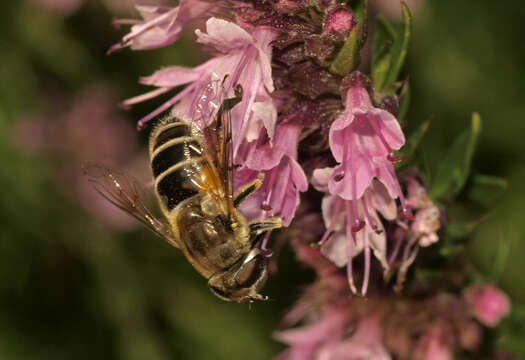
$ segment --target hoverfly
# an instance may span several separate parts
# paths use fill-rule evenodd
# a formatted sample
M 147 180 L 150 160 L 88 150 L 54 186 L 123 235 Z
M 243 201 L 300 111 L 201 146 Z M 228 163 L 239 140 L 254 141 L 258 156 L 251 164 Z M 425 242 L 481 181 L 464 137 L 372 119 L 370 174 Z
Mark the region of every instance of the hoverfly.
M 151 133 L 149 141 L 150 162 L 154 181 L 154 194 L 162 215 L 156 217 L 146 204 L 147 192 L 135 179 L 121 172 L 96 164 L 86 164 L 83 169 L 96 190 L 112 203 L 136 218 L 174 247 L 179 248 L 197 271 L 208 280 L 209 288 L 215 295 L 224 300 L 239 302 L 268 299 L 259 293 L 267 279 L 267 258 L 257 246 L 264 232 L 282 226 L 282 219 L 275 217 L 249 222 L 237 208 L 241 202 L 256 191 L 262 185 L 262 176 L 242 186 L 234 194 L 231 125 L 230 110 L 242 99 L 242 89 L 238 84 L 235 88 L 236 97 L 224 100 L 210 125 L 206 126 L 174 116 L 169 116 L 158 123 Z

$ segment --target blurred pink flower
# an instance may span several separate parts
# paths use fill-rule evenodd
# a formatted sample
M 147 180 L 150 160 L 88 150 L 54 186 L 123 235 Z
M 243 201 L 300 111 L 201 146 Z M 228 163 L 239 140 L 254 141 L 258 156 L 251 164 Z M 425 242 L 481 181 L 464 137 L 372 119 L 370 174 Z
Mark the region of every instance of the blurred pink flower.
M 453 355 L 451 347 L 447 346 L 444 339 L 446 336 L 443 331 L 438 325 L 435 325 L 422 336 L 415 348 L 412 359 L 417 360 L 453 360 Z
M 325 344 L 320 350 L 316 359 L 321 360 L 390 360 L 391 358 L 382 342 L 382 330 L 380 326 L 380 316 L 376 315 L 370 315 L 360 320 L 354 334 L 350 337 L 337 344 Z
M 184 24 L 204 14 L 216 5 L 213 1 L 185 0 L 181 0 L 179 6 L 174 7 L 162 6 L 151 6 L 137 5 L 136 8 L 143 20 L 123 19 L 119 19 L 115 20 L 115 24 L 119 25 L 126 24 L 132 24 L 131 30 L 128 34 L 124 36 L 120 42 L 114 45 L 108 50 L 108 54 L 126 47 L 130 47 L 134 50 L 148 50 L 166 46 L 176 41 L 180 35 Z
M 473 314 L 481 323 L 488 327 L 493 327 L 497 326 L 503 317 L 507 316 L 510 312 L 511 305 L 508 296 L 499 289 L 490 284 L 477 284 L 471 286 L 464 290 L 464 295 L 465 299 L 470 306 Z
M 424 186 L 417 180 L 418 173 L 407 176 L 407 203 L 410 208 L 417 211 L 416 212 L 414 220 L 410 227 L 413 236 L 417 238 L 418 244 L 423 247 L 426 247 L 438 241 L 439 239 L 437 232 L 441 227 L 440 218 L 440 210 L 430 199 L 427 194 Z
M 12 130 L 16 135 L 17 145 L 22 151 L 43 153 L 59 167 L 58 176 L 62 189 L 75 200 L 80 202 L 87 212 L 107 225 L 119 230 L 128 230 L 137 227 L 137 221 L 111 204 L 105 199 L 98 195 L 82 173 L 81 166 L 83 161 L 92 161 L 111 166 L 123 165 L 127 168 L 133 167 L 140 180 L 144 180 L 149 175 L 148 160 L 137 155 L 138 149 L 137 135 L 131 123 L 116 111 L 114 104 L 115 96 L 111 90 L 104 86 L 93 86 L 78 95 L 69 105 L 65 106 L 69 99 L 58 98 L 49 100 L 52 104 L 49 115 L 45 114 L 20 120 Z
M 361 293 L 366 294 L 370 270 L 370 248 L 372 248 L 374 255 L 381 263 L 385 271 L 388 271 L 389 267 L 386 257 L 386 234 L 377 213 L 379 211 L 386 220 L 395 220 L 397 213 L 397 208 L 395 202 L 388 193 L 384 185 L 375 179 L 370 185 L 361 198 L 354 200 L 346 200 L 338 195 L 328 194 L 323 198 L 322 205 L 323 218 L 327 229 L 320 242 L 321 252 L 338 266 L 347 266 L 347 274 L 350 287 L 355 294 L 357 292 L 353 279 L 352 258 L 364 251 L 365 261 L 364 278 Z M 314 170 L 312 184 L 318 191 L 328 192 L 329 183 L 333 173 L 332 167 Z M 356 220 L 363 218 L 367 221 L 359 220 L 359 227 L 355 228 Z
M 348 320 L 348 313 L 341 308 L 332 308 L 325 311 L 318 320 L 296 328 L 278 331 L 274 332 L 274 338 L 288 345 L 290 347 L 274 359 L 277 360 L 302 360 L 321 359 L 317 353 L 324 347 L 335 347 L 342 341 L 345 331 L 346 323 Z

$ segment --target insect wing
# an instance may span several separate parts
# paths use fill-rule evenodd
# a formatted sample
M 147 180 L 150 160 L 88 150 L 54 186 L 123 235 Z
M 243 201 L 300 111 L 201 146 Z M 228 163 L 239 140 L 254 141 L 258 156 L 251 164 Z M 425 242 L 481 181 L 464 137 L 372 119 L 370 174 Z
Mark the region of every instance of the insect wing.
M 193 117 L 193 126 L 200 134 L 205 148 L 205 152 L 208 156 L 208 162 L 212 164 L 212 172 L 221 191 L 221 196 L 216 197 L 224 206 L 227 213 L 231 216 L 234 212 L 233 191 L 234 186 L 233 181 L 233 160 L 232 137 L 231 109 L 242 100 L 243 88 L 239 85 L 235 85 L 233 88 L 235 96 L 231 98 L 220 99 L 220 95 L 213 100 L 215 104 L 220 103 L 217 111 L 208 111 L 208 114 L 213 115 L 214 119 L 204 119 L 201 117 Z M 222 95 L 226 92 L 224 88 L 231 86 L 230 78 L 226 77 L 220 86 L 223 87 Z M 200 116 L 205 112 L 201 111 Z
M 170 244 L 178 248 L 179 247 L 171 231 L 170 226 L 166 220 L 153 214 L 146 205 L 148 196 L 142 185 L 134 178 L 118 170 L 112 169 L 104 165 L 88 162 L 83 165 L 83 170 L 95 190 L 113 204 L 137 219 Z

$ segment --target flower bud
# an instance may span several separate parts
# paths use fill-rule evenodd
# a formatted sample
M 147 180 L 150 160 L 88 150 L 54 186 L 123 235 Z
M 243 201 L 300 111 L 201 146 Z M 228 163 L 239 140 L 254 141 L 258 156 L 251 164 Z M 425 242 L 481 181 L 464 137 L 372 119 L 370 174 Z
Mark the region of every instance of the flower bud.
M 340 5 L 330 11 L 326 14 L 324 23 L 323 34 L 330 34 L 336 36 L 338 40 L 343 40 L 347 38 L 349 34 L 352 29 L 356 24 L 355 15 L 351 9 L 345 5 Z
M 465 289 L 464 296 L 467 302 L 471 306 L 471 310 L 474 316 L 483 324 L 488 327 L 494 327 L 498 325 L 502 318 L 510 313 L 510 302 L 508 296 L 494 286 L 489 284 L 477 284 Z

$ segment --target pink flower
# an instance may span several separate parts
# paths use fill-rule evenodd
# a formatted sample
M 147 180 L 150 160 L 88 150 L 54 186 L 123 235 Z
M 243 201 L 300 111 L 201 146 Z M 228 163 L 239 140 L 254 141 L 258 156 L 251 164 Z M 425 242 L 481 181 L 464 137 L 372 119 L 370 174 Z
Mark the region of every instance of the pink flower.
M 347 91 L 345 101 L 346 110 L 333 122 L 330 131 L 330 145 L 333 156 L 340 164 L 333 173 L 329 183 L 329 191 L 347 200 L 356 200 L 362 197 L 374 178 L 382 182 L 388 190 L 390 197 L 394 199 L 399 197 L 404 215 L 410 215 L 404 199 L 392 162 L 401 160 L 393 154 L 393 149 L 399 149 L 405 142 L 404 135 L 397 120 L 391 113 L 373 106 L 367 88 L 367 78 L 359 72 L 354 72 L 342 82 L 350 85 Z M 354 226 L 360 228 L 360 221 L 356 216 Z
M 365 255 L 365 264 L 363 285 L 361 290 L 362 294 L 366 294 L 370 269 L 370 248 L 372 248 L 375 256 L 381 263 L 386 272 L 389 267 L 386 257 L 386 235 L 382 224 L 378 216 L 377 211 L 387 220 L 396 219 L 397 207 L 384 185 L 378 181 L 373 181 L 360 199 L 352 200 L 347 200 L 337 195 L 329 194 L 324 197 L 322 203 L 323 218 L 327 229 L 320 242 L 321 252 L 338 266 L 347 266 L 347 274 L 350 287 L 355 294 L 356 290 L 353 278 L 352 258 L 364 251 Z M 315 169 L 313 174 L 312 185 L 319 191 L 327 192 L 334 170 L 330 168 Z M 360 219 L 360 228 L 354 228 L 355 219 L 366 218 L 366 223 Z
M 220 53 L 205 63 L 195 68 L 188 68 L 177 66 L 168 67 L 158 71 L 151 76 L 140 79 L 141 83 L 158 87 L 158 89 L 140 96 L 125 101 L 124 105 L 131 105 L 169 91 L 180 85 L 187 84 L 186 88 L 138 122 L 140 126 L 177 103 L 175 112 L 184 114 L 191 119 L 207 122 L 212 120 L 223 99 L 234 95 L 233 87 L 238 84 L 243 87 L 243 99 L 232 111 L 232 126 L 234 155 L 243 141 L 253 141 L 259 136 L 260 130 L 264 127 L 272 140 L 278 114 L 270 94 L 274 89 L 271 67 L 271 59 L 272 49 L 270 44 L 276 35 L 275 31 L 265 27 L 255 28 L 251 34 L 235 24 L 221 19 L 211 18 L 206 23 L 206 33 L 196 30 L 199 42 L 214 48 Z
M 414 353 L 412 358 L 416 360 L 452 360 L 453 356 L 451 347 L 447 346 L 444 340 L 445 335 L 439 325 L 435 325 L 425 334 L 421 338 L 416 346 Z
M 275 360 L 300 360 L 321 359 L 315 354 L 323 347 L 329 346 L 334 347 L 338 345 L 344 336 L 345 328 L 348 318 L 348 313 L 341 308 L 334 308 L 325 310 L 320 319 L 312 323 L 300 327 L 274 332 L 274 338 L 290 346 L 287 350 L 280 354 Z
M 507 295 L 491 284 L 476 284 L 465 289 L 464 296 L 467 302 L 471 306 L 471 310 L 474 316 L 483 324 L 488 327 L 494 327 L 498 325 L 502 318 L 509 314 L 510 310 L 510 301 Z
M 380 327 L 380 317 L 377 315 L 369 315 L 360 321 L 355 332 L 352 336 L 336 345 L 332 344 L 327 344 L 322 347 L 318 354 L 317 359 L 321 360 L 390 360 L 391 357 L 385 348 L 382 342 L 382 331 Z
M 133 24 L 130 33 L 123 37 L 120 43 L 114 45 L 107 51 L 110 53 L 128 46 L 135 50 L 148 50 L 166 46 L 176 41 L 179 37 L 184 24 L 202 15 L 217 5 L 210 1 L 188 0 L 181 0 L 179 6 L 175 7 L 155 6 L 143 6 L 137 5 L 136 8 L 144 20 L 120 19 L 115 21 L 116 25 L 125 24 Z
M 239 151 L 239 157 L 244 167 L 236 173 L 236 186 L 242 185 L 256 178 L 259 172 L 264 172 L 265 176 L 262 187 L 241 205 L 241 209 L 248 218 L 263 218 L 276 215 L 282 218 L 284 226 L 288 226 L 293 218 L 300 201 L 299 193 L 307 190 L 308 186 L 307 178 L 297 160 L 297 149 L 300 127 L 295 125 L 280 125 L 275 132 L 273 145 L 264 132 L 258 139 L 244 145 Z

